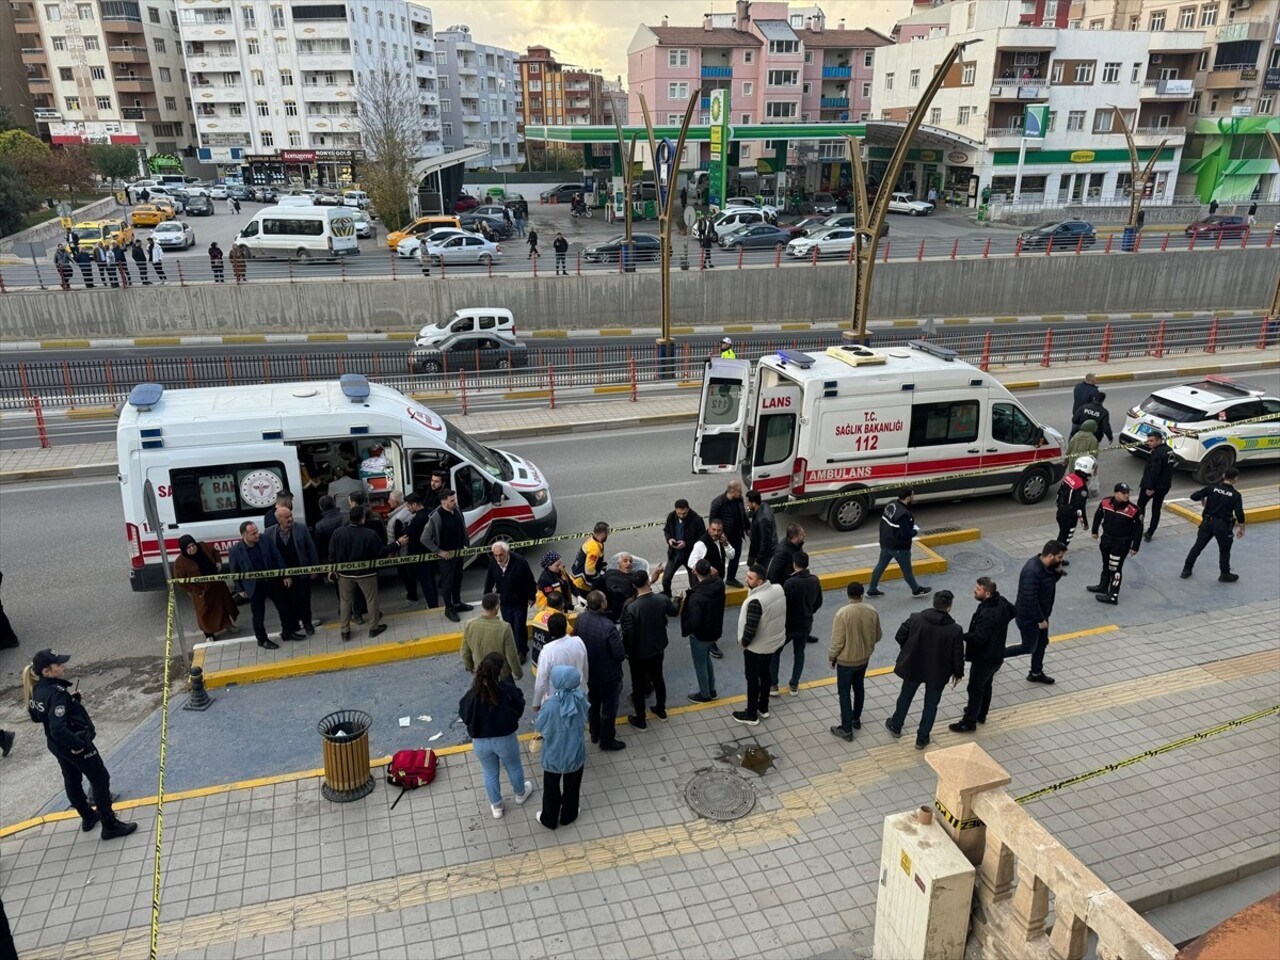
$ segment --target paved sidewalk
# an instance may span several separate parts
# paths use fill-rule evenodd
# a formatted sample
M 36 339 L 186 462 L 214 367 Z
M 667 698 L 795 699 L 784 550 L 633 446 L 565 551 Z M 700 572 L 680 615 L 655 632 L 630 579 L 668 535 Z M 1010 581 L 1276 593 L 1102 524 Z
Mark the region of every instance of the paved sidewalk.
M 870 680 L 863 728 L 850 745 L 827 734 L 837 706 L 829 685 L 778 699 L 773 718 L 752 729 L 731 722 L 728 703 L 688 709 L 629 738 L 629 750 L 613 755 L 589 750 L 581 818 L 552 834 L 534 822 L 540 795 L 495 822 L 486 808 L 477 765 L 462 751 L 444 757 L 437 782 L 389 808 L 398 791 L 380 785 L 366 800 L 341 806 L 322 801 L 315 778 L 201 794 L 166 804 L 160 956 L 185 958 L 660 957 L 869 957 L 884 816 L 930 802 L 935 780 L 908 738 L 895 742 L 882 727 L 898 687 L 888 675 Z M 1027 685 L 1017 660 L 1000 672 L 991 720 L 974 735 L 953 735 L 944 724 L 958 714 L 962 693 L 947 691 L 934 735 L 934 748 L 977 739 L 1013 776 L 1017 796 L 1275 706 L 1280 667 L 1273 600 L 1221 614 L 1199 614 L 1073 641 L 1054 648 L 1056 687 Z M 1280 722 L 1272 715 L 1058 791 L 1028 809 L 1124 897 L 1185 887 L 1225 862 L 1276 855 L 1275 798 L 1280 791 Z M 150 916 L 154 809 L 145 802 L 132 811 L 141 831 L 121 843 L 103 843 L 71 821 L 47 822 L 0 841 L 2 891 L 23 960 L 145 956 Z M 718 767 L 722 745 L 754 741 L 773 753 L 775 767 L 761 778 L 741 772 L 756 798 L 753 812 L 727 825 L 698 819 L 685 805 L 684 790 L 696 771 Z M 537 759 L 526 756 L 526 774 L 537 781 Z

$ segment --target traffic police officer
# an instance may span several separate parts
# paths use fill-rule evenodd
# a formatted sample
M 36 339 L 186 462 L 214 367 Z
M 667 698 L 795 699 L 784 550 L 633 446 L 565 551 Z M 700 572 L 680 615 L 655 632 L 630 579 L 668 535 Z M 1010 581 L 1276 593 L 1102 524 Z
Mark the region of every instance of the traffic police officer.
M 35 653 L 28 679 L 38 678 L 28 696 L 28 708 L 31 719 L 44 726 L 48 748 L 57 760 L 62 771 L 67 798 L 82 818 L 82 831 L 87 832 L 102 821 L 101 839 L 126 837 L 137 829 L 137 824 L 120 820 L 112 810 L 109 774 L 94 744 L 95 727 L 81 701 L 81 696 L 63 676 L 70 657 L 46 649 Z M 94 807 L 90 806 L 81 781 L 88 778 L 94 797 Z
M 719 356 L 722 359 L 736 359 L 736 353 L 733 348 L 733 343 L 732 339 L 726 336 L 721 340 Z
M 1183 579 L 1191 577 L 1196 560 L 1211 539 L 1216 539 L 1219 547 L 1220 582 L 1229 583 L 1236 582 L 1240 577 L 1230 570 L 1230 554 L 1232 546 L 1232 520 L 1236 523 L 1235 538 L 1243 538 L 1245 530 L 1245 516 L 1241 493 L 1234 487 L 1239 475 L 1238 468 L 1231 467 L 1226 470 L 1220 483 L 1209 485 L 1191 494 L 1191 500 L 1204 503 L 1203 515 L 1195 543 L 1185 559 L 1181 575 Z
M 1137 555 L 1142 539 L 1142 516 L 1130 499 L 1130 486 L 1122 482 L 1115 485 L 1113 495 L 1102 500 L 1094 516 L 1092 534 L 1094 539 L 1099 539 L 1103 562 L 1099 584 L 1086 586 L 1088 591 L 1096 594 L 1099 602 L 1116 605 L 1122 579 L 1122 569 L 1127 556 Z
M 1090 478 L 1096 471 L 1097 462 L 1094 457 L 1085 455 L 1075 459 L 1072 471 L 1065 476 L 1058 490 L 1056 499 L 1057 507 L 1056 517 L 1059 527 L 1057 540 L 1068 547 L 1077 527 L 1087 528 L 1087 504 L 1089 492 L 1088 487 Z M 1070 565 L 1064 558 L 1063 566 Z

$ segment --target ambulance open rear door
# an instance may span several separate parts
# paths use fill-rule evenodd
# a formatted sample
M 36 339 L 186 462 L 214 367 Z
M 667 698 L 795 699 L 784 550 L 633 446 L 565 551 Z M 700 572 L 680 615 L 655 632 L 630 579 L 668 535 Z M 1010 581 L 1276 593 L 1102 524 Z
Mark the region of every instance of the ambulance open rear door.
M 712 358 L 705 369 L 692 460 L 692 473 L 697 474 L 726 473 L 737 471 L 745 456 L 747 426 L 751 414 L 750 393 L 751 364 L 745 360 Z

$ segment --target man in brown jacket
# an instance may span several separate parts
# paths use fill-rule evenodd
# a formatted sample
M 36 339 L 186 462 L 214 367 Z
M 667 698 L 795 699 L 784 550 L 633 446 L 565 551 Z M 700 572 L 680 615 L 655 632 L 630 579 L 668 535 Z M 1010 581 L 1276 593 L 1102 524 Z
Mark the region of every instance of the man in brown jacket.
M 868 663 L 876 644 L 882 637 L 882 629 L 876 609 L 863 601 L 864 589 L 862 583 L 852 582 L 847 585 L 848 603 L 835 613 L 828 661 L 836 671 L 838 692 L 841 715 L 840 724 L 829 728 L 833 735 L 847 741 L 853 741 L 853 730 L 862 728 L 860 720 L 865 698 L 864 681 Z M 852 705 L 850 695 L 851 687 L 853 692 Z
M 513 678 L 517 680 L 522 679 L 522 669 L 512 630 L 509 624 L 500 617 L 500 596 L 496 593 L 487 593 L 482 597 L 482 613 L 465 624 L 460 652 L 463 665 L 468 673 L 474 673 L 476 667 L 489 653 L 497 653 L 503 656 L 505 664 L 501 673 L 501 679 Z

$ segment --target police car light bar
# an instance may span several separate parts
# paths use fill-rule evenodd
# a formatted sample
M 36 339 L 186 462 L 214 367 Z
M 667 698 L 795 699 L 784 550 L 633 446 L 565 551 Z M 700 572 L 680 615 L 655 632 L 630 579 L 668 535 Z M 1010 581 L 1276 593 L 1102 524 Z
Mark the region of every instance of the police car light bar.
M 779 350 L 778 354 L 781 364 L 791 364 L 801 369 L 808 369 L 815 365 L 815 359 L 811 356 L 803 352 Z
M 938 358 L 950 362 L 956 360 L 959 356 L 957 351 L 923 340 L 916 339 L 909 341 L 909 346 L 914 349 L 920 350 Z
M 361 403 L 367 400 L 372 392 L 367 378 L 362 374 L 341 374 L 340 381 L 341 392 L 354 403 Z
M 1264 390 L 1249 385 L 1228 376 L 1217 374 L 1209 374 L 1204 377 L 1205 381 L 1242 394 L 1252 396 L 1261 396 L 1265 394 Z

